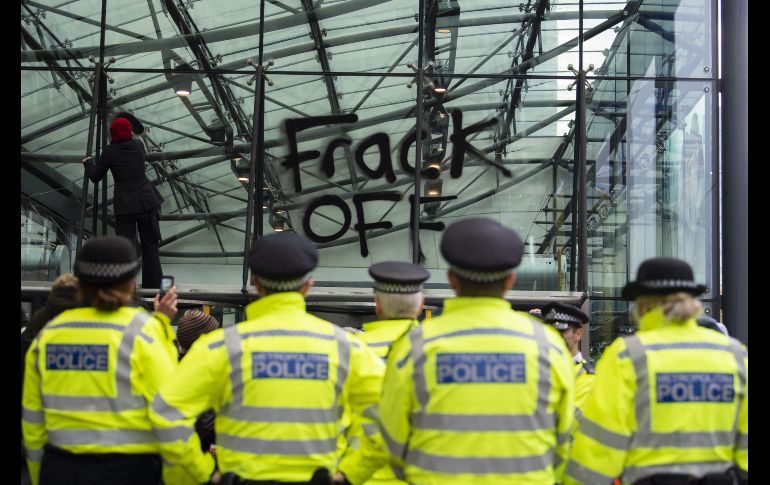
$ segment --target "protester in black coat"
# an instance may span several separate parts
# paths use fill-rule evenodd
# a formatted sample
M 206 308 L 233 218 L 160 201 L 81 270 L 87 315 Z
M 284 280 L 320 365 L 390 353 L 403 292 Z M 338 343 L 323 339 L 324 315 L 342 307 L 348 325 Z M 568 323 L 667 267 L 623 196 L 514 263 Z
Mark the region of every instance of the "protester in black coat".
M 103 178 L 110 169 L 115 182 L 113 200 L 115 219 L 115 233 L 134 241 L 138 228 L 142 254 L 142 288 L 159 288 L 162 272 L 159 257 L 159 245 L 161 238 L 159 223 L 159 212 L 163 199 L 145 174 L 145 148 L 141 141 L 133 138 L 131 123 L 126 118 L 118 117 L 111 123 L 110 130 L 112 142 L 104 148 L 98 161 L 95 165 L 89 156 L 83 161 L 89 178 L 94 184 Z

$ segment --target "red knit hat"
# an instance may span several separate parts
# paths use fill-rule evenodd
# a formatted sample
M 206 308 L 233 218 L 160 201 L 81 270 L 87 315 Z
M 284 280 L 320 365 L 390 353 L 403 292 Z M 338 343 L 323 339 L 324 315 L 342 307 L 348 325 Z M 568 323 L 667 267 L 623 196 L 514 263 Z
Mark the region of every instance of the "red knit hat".
M 110 133 L 112 142 L 116 142 L 126 140 L 132 138 L 132 126 L 130 122 L 125 118 L 119 117 L 114 119 L 110 127 Z

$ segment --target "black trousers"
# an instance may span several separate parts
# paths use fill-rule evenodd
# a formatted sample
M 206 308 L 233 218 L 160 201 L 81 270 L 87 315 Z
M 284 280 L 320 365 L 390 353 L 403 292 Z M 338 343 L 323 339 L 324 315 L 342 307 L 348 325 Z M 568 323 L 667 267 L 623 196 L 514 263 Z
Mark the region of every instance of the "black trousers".
M 161 459 L 158 455 L 104 454 L 73 454 L 51 446 L 46 446 L 41 464 L 40 485 L 159 485 L 161 481 Z
M 135 244 L 135 238 L 138 229 L 141 246 L 142 270 L 142 288 L 160 288 L 162 273 L 159 256 L 159 245 L 161 238 L 159 224 L 159 211 L 155 209 L 144 213 L 121 215 L 116 215 L 115 229 L 116 235 L 126 237 Z
M 634 482 L 634 485 L 743 485 L 748 484 L 748 477 L 746 473 L 734 468 L 722 473 L 712 473 L 700 478 L 696 478 L 689 475 L 673 474 L 660 474 L 651 476 Z

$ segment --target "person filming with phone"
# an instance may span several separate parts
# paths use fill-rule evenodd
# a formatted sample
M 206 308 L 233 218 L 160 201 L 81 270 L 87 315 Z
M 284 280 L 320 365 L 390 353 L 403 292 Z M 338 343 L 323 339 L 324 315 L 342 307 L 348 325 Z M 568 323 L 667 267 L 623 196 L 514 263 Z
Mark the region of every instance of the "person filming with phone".
M 113 197 L 116 235 L 126 237 L 134 244 L 138 229 L 141 246 L 142 274 L 142 288 L 159 288 L 162 272 L 159 256 L 159 246 L 161 238 L 159 223 L 159 213 L 163 198 L 145 175 L 145 147 L 141 141 L 133 137 L 134 133 L 141 134 L 144 130 L 142 124 L 129 113 L 122 113 L 112 121 L 110 128 L 111 143 L 103 149 L 101 155 L 95 164 L 89 156 L 82 161 L 89 179 L 96 183 L 104 178 L 109 169 L 112 173 L 115 182 Z

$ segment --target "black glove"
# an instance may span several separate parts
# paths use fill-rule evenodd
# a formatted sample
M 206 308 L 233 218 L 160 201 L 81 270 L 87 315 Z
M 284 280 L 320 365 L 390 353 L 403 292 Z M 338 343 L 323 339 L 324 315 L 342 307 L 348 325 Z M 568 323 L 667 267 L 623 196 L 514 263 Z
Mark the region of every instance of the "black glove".
M 331 474 L 328 469 L 324 468 L 317 468 L 314 472 L 309 482 L 309 485 L 333 485 Z

